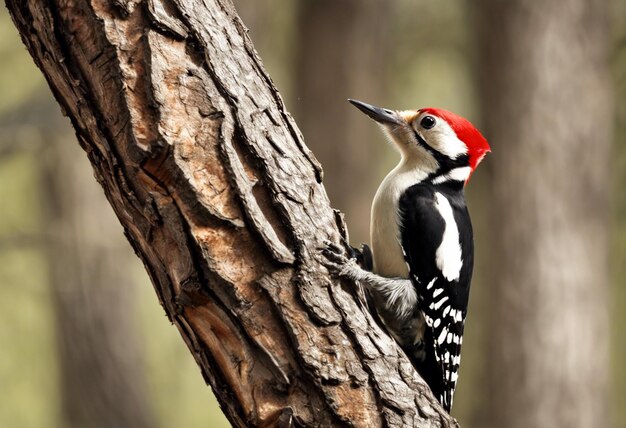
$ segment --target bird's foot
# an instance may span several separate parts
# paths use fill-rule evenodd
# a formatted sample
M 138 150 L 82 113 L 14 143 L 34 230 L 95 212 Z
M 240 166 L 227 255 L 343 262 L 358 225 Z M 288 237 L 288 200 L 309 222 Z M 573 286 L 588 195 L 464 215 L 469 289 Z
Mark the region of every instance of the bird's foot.
M 324 245 L 321 249 L 321 254 L 320 261 L 329 271 L 333 276 L 347 278 L 353 281 L 355 285 L 355 292 L 358 299 L 363 307 L 368 310 L 368 302 L 365 290 L 361 282 L 369 273 L 365 272 L 358 263 L 357 258 L 353 256 L 352 250 L 347 250 L 350 257 L 346 256 L 345 249 L 329 241 L 325 241 Z M 351 246 L 346 247 L 353 249 Z
M 322 247 L 320 248 L 322 257 L 319 259 L 322 263 L 334 276 L 345 276 L 343 273 L 345 267 L 352 259 L 346 256 L 345 250 L 335 243 L 328 241 L 324 241 Z
M 366 244 L 362 243 L 360 249 L 354 248 L 356 247 L 349 246 L 351 258 L 355 258 L 360 267 L 365 270 L 371 272 L 373 269 L 373 256 L 370 247 Z

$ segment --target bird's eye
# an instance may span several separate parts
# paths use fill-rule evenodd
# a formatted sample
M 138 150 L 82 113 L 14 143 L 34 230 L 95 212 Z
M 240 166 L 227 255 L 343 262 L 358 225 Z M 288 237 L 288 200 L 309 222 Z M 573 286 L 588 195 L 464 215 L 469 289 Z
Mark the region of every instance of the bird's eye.
M 420 123 L 421 127 L 425 129 L 430 129 L 434 127 L 436 123 L 436 121 L 434 117 L 429 115 L 423 117 Z

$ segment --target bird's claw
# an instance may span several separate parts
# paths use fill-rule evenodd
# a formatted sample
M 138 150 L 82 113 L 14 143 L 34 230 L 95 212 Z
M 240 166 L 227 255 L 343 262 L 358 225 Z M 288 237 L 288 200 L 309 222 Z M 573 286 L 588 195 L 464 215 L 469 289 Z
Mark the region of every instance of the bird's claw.
M 323 246 L 320 250 L 322 257 L 319 257 L 320 261 L 328 270 L 333 276 L 348 278 L 352 280 L 356 283 L 356 293 L 359 299 L 367 308 L 367 299 L 363 288 L 360 282 L 363 270 L 359 265 L 359 257 L 352 257 L 352 252 L 348 250 L 350 257 L 346 256 L 345 248 L 359 251 L 343 242 L 347 246 L 343 248 L 329 241 L 324 241 Z
M 357 262 L 364 270 L 369 271 L 373 271 L 373 255 L 371 250 L 368 244 L 361 244 L 361 249 L 357 258 Z
M 363 269 L 371 272 L 373 269 L 373 257 L 372 252 L 370 248 L 367 244 L 362 243 L 360 248 L 352 247 L 344 237 L 342 237 L 342 242 L 347 249 L 349 257 L 349 259 L 354 259 L 359 266 Z
M 350 260 L 345 254 L 345 250 L 338 245 L 330 241 L 324 241 L 321 250 L 322 257 L 319 259 L 327 268 L 330 272 L 337 275 L 341 275 L 345 266 Z

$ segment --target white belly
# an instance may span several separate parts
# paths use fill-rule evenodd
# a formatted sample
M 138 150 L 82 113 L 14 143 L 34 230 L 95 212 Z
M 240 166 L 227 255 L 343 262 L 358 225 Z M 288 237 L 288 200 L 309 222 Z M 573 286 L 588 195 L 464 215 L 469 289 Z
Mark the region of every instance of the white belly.
M 388 174 L 381 184 L 376 193 L 372 206 L 370 232 L 374 265 L 373 269 L 374 273 L 386 277 L 393 277 L 408 278 L 409 272 L 400 243 L 401 239 L 399 231 L 399 219 L 397 209 L 399 198 L 407 188 L 423 180 L 427 174 L 413 167 L 402 163 Z

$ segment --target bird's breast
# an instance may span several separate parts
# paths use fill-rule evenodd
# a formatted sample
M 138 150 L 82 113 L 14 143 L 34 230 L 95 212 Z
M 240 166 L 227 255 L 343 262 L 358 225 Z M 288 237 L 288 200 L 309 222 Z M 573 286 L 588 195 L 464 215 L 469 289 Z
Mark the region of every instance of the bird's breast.
M 398 203 L 401 195 L 411 186 L 424 179 L 424 173 L 411 169 L 404 169 L 403 165 L 399 165 L 387 175 L 377 190 L 372 206 L 370 232 L 374 265 L 373 272 L 384 277 L 408 278 L 409 271 L 400 242 L 400 219 L 398 209 Z

